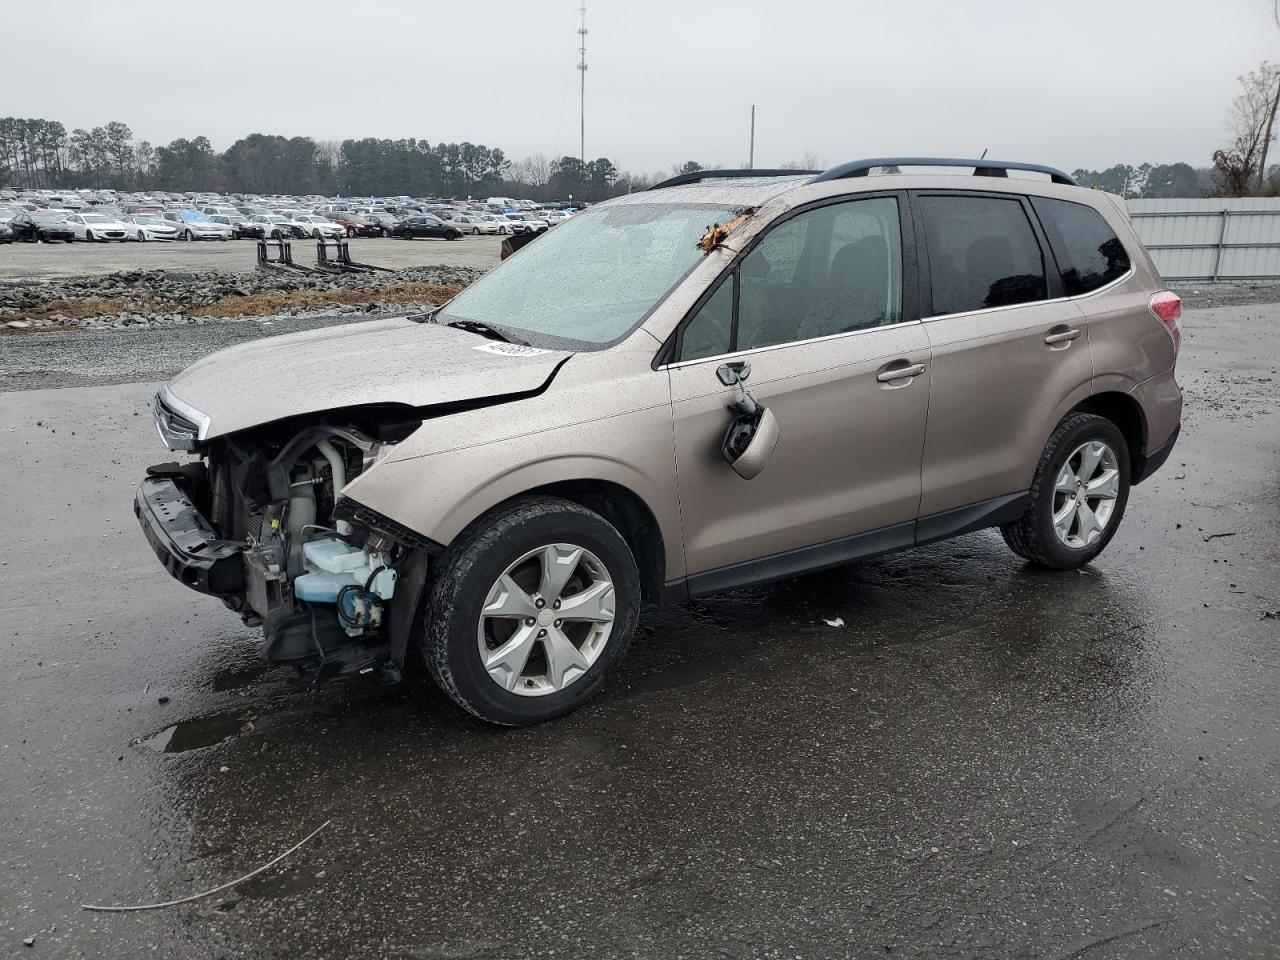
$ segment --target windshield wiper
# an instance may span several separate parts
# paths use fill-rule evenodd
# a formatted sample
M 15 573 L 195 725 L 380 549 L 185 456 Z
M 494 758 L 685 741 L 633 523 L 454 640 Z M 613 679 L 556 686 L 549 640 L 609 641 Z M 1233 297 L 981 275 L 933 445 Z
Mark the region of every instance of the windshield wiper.
M 474 333 L 492 339 L 504 342 L 521 344 L 527 347 L 528 344 L 505 334 L 485 323 L 479 321 L 464 319 L 454 319 L 443 325 Z

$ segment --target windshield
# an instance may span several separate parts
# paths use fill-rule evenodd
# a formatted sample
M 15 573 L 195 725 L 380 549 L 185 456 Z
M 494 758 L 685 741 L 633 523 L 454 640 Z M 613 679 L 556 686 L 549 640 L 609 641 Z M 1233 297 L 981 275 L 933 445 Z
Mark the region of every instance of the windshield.
M 109 223 L 113 221 L 106 216 L 93 214 L 82 215 L 83 222 L 88 223 Z
M 31 215 L 34 221 L 42 223 L 58 223 L 65 222 L 65 214 L 58 214 L 50 212 L 36 212 Z
M 726 223 L 736 212 L 711 205 L 654 203 L 617 205 L 581 214 L 520 250 L 517 255 L 458 295 L 445 309 L 440 322 L 456 319 L 479 321 L 496 328 L 507 328 L 600 345 L 616 340 L 640 322 L 704 255 L 695 245 L 711 223 Z

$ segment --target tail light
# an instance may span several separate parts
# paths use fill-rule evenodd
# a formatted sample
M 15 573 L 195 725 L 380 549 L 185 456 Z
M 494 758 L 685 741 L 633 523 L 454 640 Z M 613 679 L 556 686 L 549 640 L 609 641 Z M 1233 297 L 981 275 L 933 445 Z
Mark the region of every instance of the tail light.
M 1171 291 L 1161 291 L 1152 296 L 1149 303 L 1149 310 L 1164 324 L 1172 338 L 1175 346 L 1175 353 L 1180 350 L 1181 338 L 1180 322 L 1182 314 L 1182 303 L 1180 297 Z

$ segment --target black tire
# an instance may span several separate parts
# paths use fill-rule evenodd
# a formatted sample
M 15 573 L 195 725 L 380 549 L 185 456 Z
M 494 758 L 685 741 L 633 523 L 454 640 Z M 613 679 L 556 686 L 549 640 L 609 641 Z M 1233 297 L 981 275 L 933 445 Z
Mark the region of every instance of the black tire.
M 86 230 L 86 234 L 85 238 L 87 242 L 95 242 L 96 238 L 91 230 Z
M 1008 546 L 1019 556 L 1031 562 L 1051 569 L 1066 570 L 1083 567 L 1099 555 L 1114 535 L 1123 517 L 1129 492 L 1131 467 L 1127 442 L 1118 427 L 1107 418 L 1085 413 L 1072 413 L 1062 420 L 1051 436 L 1043 452 L 1030 489 L 1030 503 L 1026 512 L 1019 520 L 1001 526 L 1001 532 Z M 1089 440 L 1102 440 L 1115 452 L 1119 475 L 1119 488 L 1112 514 L 1098 539 L 1087 546 L 1074 549 L 1061 541 L 1054 529 L 1053 518 L 1056 479 L 1065 462 L 1078 447 Z
M 386 228 L 382 228 L 379 233 L 379 237 L 386 238 L 390 236 L 389 232 Z
M 636 625 L 641 601 L 638 569 L 629 548 L 619 532 L 601 516 L 575 503 L 558 498 L 541 496 L 518 501 L 491 511 L 462 533 L 443 554 L 416 629 L 425 664 L 440 687 L 456 704 L 474 716 L 500 726 L 524 726 L 552 719 L 577 709 L 601 691 L 606 674 L 623 657 Z M 557 692 L 536 696 L 522 696 L 503 689 L 486 673 L 478 649 L 477 627 L 486 595 L 510 563 L 529 550 L 564 540 L 586 548 L 604 564 L 615 589 L 615 618 L 609 639 L 588 671 Z
M 473 227 L 470 233 L 474 236 L 479 236 L 481 231 L 478 227 Z
M 187 242 L 194 242 L 194 236 L 191 230 L 187 228 L 184 232 L 182 236 L 183 240 Z

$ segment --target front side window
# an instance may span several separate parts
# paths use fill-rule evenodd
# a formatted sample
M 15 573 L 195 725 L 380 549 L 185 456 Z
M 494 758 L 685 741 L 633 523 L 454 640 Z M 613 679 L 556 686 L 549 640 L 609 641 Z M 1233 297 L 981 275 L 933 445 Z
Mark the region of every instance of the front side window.
M 923 195 L 918 202 L 923 215 L 922 227 L 928 251 L 934 316 L 1033 302 L 1048 297 L 1042 251 L 1019 199 L 967 196 Z
M 1131 266 L 1129 257 L 1122 243 L 1098 211 L 1085 204 L 1034 196 L 1031 201 L 1057 259 L 1066 293 L 1071 296 L 1087 293 L 1102 287 L 1128 272 Z
M 902 245 L 898 201 L 892 197 L 876 197 L 826 205 L 800 214 L 774 227 L 744 259 L 731 278 L 737 284 L 738 302 L 729 337 L 728 349 L 724 349 L 723 317 L 730 308 L 725 292 L 734 286 L 728 279 L 690 322 L 683 334 L 681 360 L 819 338 L 898 323 L 902 321 Z

